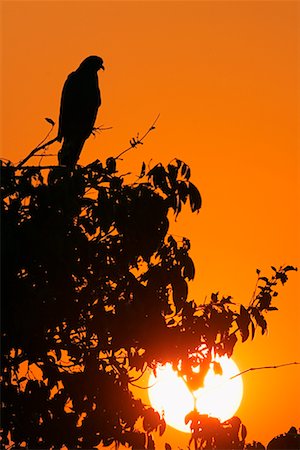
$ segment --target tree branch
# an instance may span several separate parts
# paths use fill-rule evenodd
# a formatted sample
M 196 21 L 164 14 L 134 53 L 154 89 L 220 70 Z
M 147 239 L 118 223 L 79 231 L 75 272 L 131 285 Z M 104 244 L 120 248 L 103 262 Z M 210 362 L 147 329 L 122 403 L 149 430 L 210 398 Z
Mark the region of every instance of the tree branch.
M 247 369 L 231 377 L 230 376 L 230 380 L 242 375 L 248 372 L 257 370 L 268 369 L 275 369 L 280 368 L 285 366 L 296 365 L 300 365 L 300 362 L 289 362 L 291 363 L 286 363 L 278 365 L 271 366 L 267 366 L 255 367 Z
M 20 169 L 31 157 L 35 155 L 36 152 L 43 149 L 52 144 L 58 140 L 58 136 L 55 137 L 55 138 L 41 145 L 40 145 L 31 151 L 16 167 L 16 169 Z M 44 142 L 43 140 L 42 142 Z
M 115 161 L 116 160 L 120 159 L 122 155 L 123 155 L 130 150 L 138 145 L 142 144 L 143 142 L 143 141 L 150 132 L 155 129 L 156 122 L 157 122 L 160 116 L 160 114 L 158 114 L 156 118 L 150 127 L 146 132 L 141 138 L 132 138 L 130 141 L 130 147 L 127 148 L 121 152 L 118 156 L 114 157 Z

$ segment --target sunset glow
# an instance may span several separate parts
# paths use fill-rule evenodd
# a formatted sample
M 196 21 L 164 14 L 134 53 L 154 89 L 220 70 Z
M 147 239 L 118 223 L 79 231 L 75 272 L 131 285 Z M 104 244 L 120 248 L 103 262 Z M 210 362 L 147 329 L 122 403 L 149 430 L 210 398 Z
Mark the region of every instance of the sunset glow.
M 222 422 L 232 417 L 238 409 L 242 399 L 243 393 L 243 384 L 241 376 L 237 377 L 232 380 L 229 378 L 239 373 L 239 369 L 233 360 L 226 357 L 218 358 L 223 371 L 223 375 L 215 375 L 212 366 L 205 379 L 204 387 L 194 392 L 197 399 L 197 410 L 202 414 L 208 414 L 209 416 L 216 417 Z M 185 417 L 194 407 L 193 398 L 184 381 L 176 373 L 172 368 L 170 363 L 157 369 L 157 377 L 152 373 L 149 379 L 149 396 L 152 406 L 163 414 L 167 423 L 174 428 L 184 432 L 190 433 L 190 427 L 183 422 Z
M 178 218 L 170 216 L 170 234 L 190 239 L 196 275 L 188 287 L 188 299 L 203 304 L 213 291 L 231 297 L 236 304 L 249 305 L 256 282 L 256 268 L 268 276 L 272 266 L 291 264 L 300 267 L 300 231 L 299 122 L 299 2 L 287 1 L 68 1 L 3 1 L 1 5 L 2 25 L 2 83 L 1 156 L 16 164 L 42 141 L 52 127 L 44 118 L 50 118 L 56 123 L 49 138 L 57 136 L 61 93 L 66 77 L 89 55 L 100 55 L 106 63 L 99 79 L 102 101 L 95 125 L 105 129 L 86 141 L 78 163 L 84 166 L 98 159 L 105 165 L 106 158 L 115 157 L 128 147 L 130 139 L 144 134 L 160 113 L 156 129 L 147 136 L 143 145 L 136 147 L 118 159 L 118 175 L 137 181 L 143 162 L 149 170 L 159 163 L 166 164 L 177 158 L 188 164 L 192 171 L 191 179 L 201 192 L 204 204 L 199 214 L 192 214 L 187 203 Z M 222 405 L 233 405 L 233 395 L 226 399 L 227 387 L 240 383 L 241 404 L 237 414 L 248 429 L 247 442 L 260 441 L 265 445 L 277 434 L 285 432 L 293 425 L 299 427 L 300 365 L 273 370 L 261 370 L 248 373 L 241 377 L 222 383 L 219 389 L 211 389 L 210 401 L 204 391 L 196 406 L 203 412 L 208 406 L 213 413 L 213 391 L 222 415 Z M 300 271 L 281 289 L 274 305 L 279 309 L 268 314 L 269 331 L 262 336 L 258 331 L 254 340 L 238 341 L 233 356 L 242 370 L 300 360 L 299 343 L 300 317 Z M 172 427 L 184 427 L 184 416 L 193 406 L 193 400 L 184 384 L 168 366 L 157 370 L 158 378 L 151 374 L 148 388 L 146 378 L 135 383 L 135 396 L 165 412 L 165 418 Z M 156 448 L 163 449 L 166 441 L 173 449 L 187 448 L 188 435 L 167 426 L 166 435 L 156 437 Z M 60 145 L 57 141 L 42 154 L 28 160 L 30 165 L 57 165 Z M 147 340 L 156 339 L 156 346 L 165 345 L 148 325 L 144 333 Z M 160 385 L 166 390 L 165 404 L 161 390 Z M 219 383 L 220 377 L 212 376 Z

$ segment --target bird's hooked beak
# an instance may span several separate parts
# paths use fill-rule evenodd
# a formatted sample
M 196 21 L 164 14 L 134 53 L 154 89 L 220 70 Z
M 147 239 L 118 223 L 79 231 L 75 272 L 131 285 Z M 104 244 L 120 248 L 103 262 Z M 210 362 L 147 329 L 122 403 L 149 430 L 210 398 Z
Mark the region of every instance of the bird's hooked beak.
M 102 65 L 100 68 L 100 69 L 105 70 L 105 67 Z

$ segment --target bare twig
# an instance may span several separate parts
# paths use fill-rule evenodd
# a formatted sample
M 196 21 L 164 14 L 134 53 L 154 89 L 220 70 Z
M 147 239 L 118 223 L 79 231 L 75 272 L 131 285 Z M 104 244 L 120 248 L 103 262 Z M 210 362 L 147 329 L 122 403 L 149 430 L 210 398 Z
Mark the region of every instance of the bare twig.
M 38 146 L 29 153 L 16 167 L 16 169 L 20 169 L 31 157 L 35 155 L 36 152 L 43 149 L 52 144 L 58 140 L 58 139 L 57 135 L 55 138 L 43 144 Z M 48 133 L 47 138 L 49 134 L 50 133 Z M 44 141 L 45 140 L 41 141 L 44 142 Z
M 158 114 L 156 118 L 150 127 L 142 137 L 140 139 L 137 135 L 137 138 L 132 138 L 130 141 L 130 147 L 129 147 L 122 151 L 119 155 L 114 158 L 116 160 L 120 159 L 122 155 L 123 155 L 130 150 L 138 145 L 142 144 L 145 138 L 151 131 L 155 129 L 155 126 L 160 116 L 160 114 Z
M 294 365 L 299 365 L 300 363 L 300 362 L 289 362 L 291 363 L 286 363 L 278 365 L 271 366 L 267 366 L 255 367 L 247 369 L 229 378 L 232 379 L 233 379 L 246 373 L 252 371 L 266 369 L 275 369 L 287 366 Z
M 101 125 L 97 127 L 95 127 L 93 128 L 92 133 L 95 137 L 95 134 L 100 132 L 112 129 L 114 127 L 109 126 L 111 127 L 104 127 Z

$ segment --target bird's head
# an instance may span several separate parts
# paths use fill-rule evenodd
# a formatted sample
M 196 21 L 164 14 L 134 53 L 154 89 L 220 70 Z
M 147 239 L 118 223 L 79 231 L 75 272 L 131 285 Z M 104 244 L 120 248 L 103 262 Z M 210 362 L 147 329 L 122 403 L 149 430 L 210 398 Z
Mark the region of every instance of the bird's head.
M 79 69 L 97 71 L 101 69 L 105 69 L 103 65 L 103 60 L 101 57 L 95 56 L 92 55 L 83 60 L 79 67 Z

